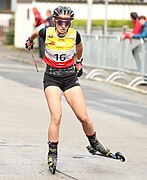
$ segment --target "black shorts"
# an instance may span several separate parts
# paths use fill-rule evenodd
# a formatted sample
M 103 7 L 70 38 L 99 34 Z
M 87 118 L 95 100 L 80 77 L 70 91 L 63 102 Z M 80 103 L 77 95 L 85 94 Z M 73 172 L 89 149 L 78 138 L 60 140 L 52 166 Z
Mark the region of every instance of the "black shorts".
M 76 73 L 74 73 L 64 77 L 56 76 L 54 76 L 48 73 L 48 72 L 47 68 L 44 74 L 44 82 L 43 80 L 44 86 L 44 90 L 49 86 L 56 86 L 60 88 L 63 92 L 75 86 L 80 86 L 79 81 L 77 77 Z

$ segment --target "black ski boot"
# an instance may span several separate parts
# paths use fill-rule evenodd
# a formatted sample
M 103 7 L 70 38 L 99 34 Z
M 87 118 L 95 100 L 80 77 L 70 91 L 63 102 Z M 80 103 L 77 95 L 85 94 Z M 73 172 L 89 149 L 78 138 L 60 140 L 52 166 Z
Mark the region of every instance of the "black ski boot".
M 91 136 L 87 136 L 91 146 L 94 150 L 94 151 L 98 151 L 99 152 L 104 156 L 108 156 L 112 154 L 108 148 L 103 145 L 98 141 L 96 137 L 96 133 L 95 133 Z
M 57 144 L 53 144 L 49 142 L 48 144 L 49 144 L 48 160 L 49 171 L 50 170 L 52 174 L 55 174 L 57 163 L 57 154 L 58 156 L 57 149 Z

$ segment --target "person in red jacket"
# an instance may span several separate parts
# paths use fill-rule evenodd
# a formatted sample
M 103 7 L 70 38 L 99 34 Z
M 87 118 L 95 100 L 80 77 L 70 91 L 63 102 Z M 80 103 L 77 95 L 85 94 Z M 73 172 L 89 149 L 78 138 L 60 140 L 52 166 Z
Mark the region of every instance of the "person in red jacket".
M 134 26 L 132 32 L 125 32 L 121 37 L 122 40 L 127 38 L 131 38 L 132 36 L 132 34 L 139 34 L 141 32 L 142 28 L 142 26 L 138 19 L 138 14 L 135 12 L 131 12 L 130 14 L 132 21 L 134 24 Z
M 35 6 L 32 10 L 35 18 L 34 27 L 36 28 L 43 24 L 44 24 L 44 22 L 43 18 L 42 18 L 40 13 Z
M 45 25 L 44 24 L 44 20 L 41 16 L 40 12 L 38 11 L 36 7 L 35 6 L 32 10 L 35 18 L 34 25 L 35 29 L 38 30 L 42 29 Z M 39 43 L 39 56 L 42 60 L 43 59 L 45 47 L 44 46 L 44 40 L 43 42 L 42 38 L 38 37 Z

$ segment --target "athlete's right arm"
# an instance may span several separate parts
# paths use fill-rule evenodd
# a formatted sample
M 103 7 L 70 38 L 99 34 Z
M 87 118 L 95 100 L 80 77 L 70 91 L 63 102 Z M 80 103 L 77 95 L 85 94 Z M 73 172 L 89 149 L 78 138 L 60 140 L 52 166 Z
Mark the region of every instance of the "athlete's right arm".
M 33 41 L 35 40 L 33 39 L 36 39 L 39 35 L 39 31 L 35 31 L 35 33 L 34 31 L 30 37 L 30 40 Z
M 29 50 L 33 49 L 34 41 L 33 43 L 34 39 L 38 38 L 36 37 L 41 37 L 44 41 L 45 43 L 46 33 L 46 28 L 44 28 L 39 31 L 37 31 L 33 32 L 31 36 L 27 39 L 25 44 L 25 48 Z
M 34 41 L 33 43 L 34 39 L 35 39 L 39 36 L 39 32 L 38 31 L 34 31 L 36 32 L 33 32 L 31 36 L 27 39 L 25 44 L 25 48 L 29 50 L 33 49 Z

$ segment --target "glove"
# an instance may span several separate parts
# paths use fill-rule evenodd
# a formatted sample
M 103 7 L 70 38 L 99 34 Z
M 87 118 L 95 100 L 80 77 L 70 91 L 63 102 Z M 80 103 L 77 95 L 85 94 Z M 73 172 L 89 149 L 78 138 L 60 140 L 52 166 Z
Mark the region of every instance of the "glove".
M 29 50 L 33 49 L 34 42 L 30 40 L 30 36 L 26 41 L 25 46 L 25 48 Z
M 76 60 L 75 69 L 76 72 L 78 77 L 82 76 L 83 72 L 83 67 L 82 69 L 83 65 L 82 64 L 83 58 L 79 59 L 81 60 Z

